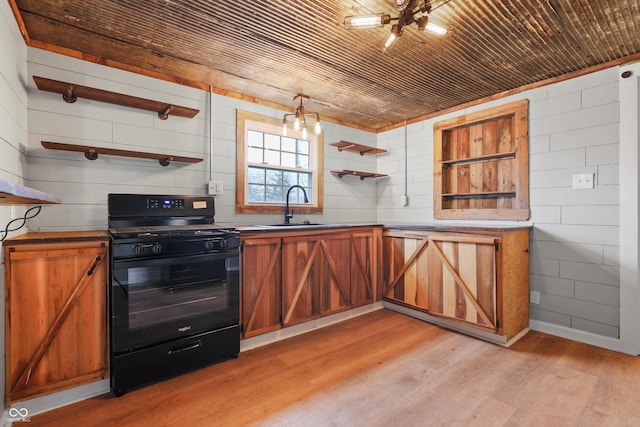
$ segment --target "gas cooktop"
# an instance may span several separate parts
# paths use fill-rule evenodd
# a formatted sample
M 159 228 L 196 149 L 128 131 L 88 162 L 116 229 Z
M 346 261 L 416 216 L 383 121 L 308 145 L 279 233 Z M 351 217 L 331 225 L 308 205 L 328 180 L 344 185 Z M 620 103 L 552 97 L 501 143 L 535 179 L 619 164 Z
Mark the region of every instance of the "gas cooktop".
M 192 224 L 188 225 L 173 225 L 151 226 L 119 227 L 113 227 L 109 229 L 112 237 L 117 239 L 130 238 L 152 237 L 156 236 L 161 237 L 171 237 L 175 236 L 179 237 L 218 236 L 237 232 L 234 227 L 229 227 L 212 224 Z

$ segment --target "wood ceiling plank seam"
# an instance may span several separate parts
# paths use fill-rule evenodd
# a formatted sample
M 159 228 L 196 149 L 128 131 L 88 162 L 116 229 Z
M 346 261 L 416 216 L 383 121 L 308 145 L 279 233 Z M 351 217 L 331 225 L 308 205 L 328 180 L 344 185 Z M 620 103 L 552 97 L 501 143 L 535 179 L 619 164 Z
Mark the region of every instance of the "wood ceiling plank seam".
M 455 53 L 454 57 L 461 57 L 464 64 L 466 58 L 475 60 L 478 56 L 475 52 L 468 50 L 474 48 L 466 43 L 461 43 L 449 46 L 453 49 L 458 49 Z M 494 81 L 495 70 L 488 66 L 486 63 L 475 61 L 477 66 L 485 71 L 485 76 L 492 76 L 488 78 L 493 85 Z M 477 39 L 476 34 L 482 32 L 477 30 L 473 33 L 472 33 L 473 27 L 469 25 L 467 25 L 464 30 L 468 30 L 468 34 L 473 34 L 472 36 Z M 460 9 L 459 16 L 463 16 L 465 17 L 475 12 Z M 498 85 L 499 87 L 503 87 L 503 85 Z M 479 42 L 482 42 L 481 38 Z
M 618 57 L 631 55 L 632 49 L 625 44 L 622 33 L 627 34 L 627 39 L 629 39 L 629 31 L 625 22 L 620 6 L 616 7 L 604 5 L 600 3 L 597 3 L 593 6 L 594 10 L 594 14 L 602 18 L 598 24 L 601 30 L 603 41 L 608 39 L 607 35 L 610 34 L 616 39 L 615 45 L 611 44 L 610 47 L 610 61 Z M 598 12 L 595 11 L 596 7 Z
M 572 71 L 592 65 L 594 65 L 592 60 L 591 62 L 587 60 L 590 49 L 582 40 L 582 37 L 585 36 L 589 38 L 589 44 L 594 44 L 588 30 L 580 23 L 576 21 L 576 15 L 578 12 L 576 2 L 566 2 L 570 13 L 564 8 L 560 9 L 564 12 L 563 26 L 565 30 L 563 34 L 571 37 L 571 41 L 581 61 L 574 61 L 575 67 Z M 580 39 L 574 35 L 580 34 Z M 587 54 L 587 58 L 585 58 L 585 54 Z
M 585 26 L 581 19 L 577 21 L 583 34 L 589 39 L 589 43 L 582 43 L 582 46 L 587 56 L 593 59 L 590 65 L 594 65 L 602 60 L 601 59 L 611 58 L 610 51 L 606 58 L 600 57 L 593 54 L 592 46 L 598 46 L 601 39 L 602 41 L 604 32 L 601 27 L 597 17 L 587 0 L 582 0 L 577 2 L 573 3 L 575 8 L 579 10 L 581 17 L 591 23 Z M 604 50 L 609 50 L 609 45 L 604 45 Z M 602 55 L 602 46 L 600 46 L 600 55 Z
M 450 57 L 461 58 L 461 64 L 457 69 L 465 70 L 462 64 L 472 62 L 485 72 L 480 73 L 474 72 L 474 74 L 467 77 L 471 80 L 477 80 L 482 79 L 481 84 L 489 89 L 499 89 L 503 87 L 497 80 L 498 77 L 494 77 L 495 71 L 484 63 L 476 61 L 477 55 L 474 51 L 469 50 L 475 48 L 468 43 L 462 43 L 458 44 L 453 44 L 449 46 L 454 52 L 454 55 L 449 55 Z M 479 40 L 484 48 L 488 48 L 488 43 L 482 43 L 482 39 L 479 39 L 475 34 L 480 34 L 484 31 L 489 32 L 489 27 L 484 27 L 480 30 L 474 30 L 472 37 Z M 468 16 L 477 13 L 477 11 L 469 9 L 460 9 L 459 16 L 463 16 L 463 20 Z M 464 27 L 466 31 L 469 29 L 473 30 L 474 26 L 468 25 Z M 491 87 L 487 86 L 486 83 L 491 83 Z M 481 73 L 485 77 L 478 77 Z M 464 34 L 472 34 L 470 30 L 469 32 Z M 479 25 L 483 24 L 475 24 Z
M 491 38 L 494 39 L 500 37 L 495 30 L 491 33 L 491 28 L 484 24 L 486 20 L 479 20 L 475 22 L 480 28 L 474 32 L 472 37 L 480 42 L 482 51 L 489 50 L 492 43 L 491 40 L 485 39 L 484 34 L 491 34 Z M 505 55 L 504 68 L 509 69 L 516 75 L 520 75 L 521 71 L 519 69 L 509 65 L 510 62 L 514 64 L 518 62 L 518 58 L 522 57 L 521 52 L 516 51 L 504 42 L 502 51 Z M 502 18 L 496 9 L 490 10 L 485 8 L 485 13 L 492 14 L 498 22 Z M 490 76 L 494 74 L 488 70 L 486 74 Z M 499 85 L 499 89 L 504 89 L 504 85 Z M 472 31 L 476 27 L 469 26 Z M 508 86 L 511 86 L 518 82 L 513 82 Z M 510 37 L 504 37 L 509 41 Z M 483 5 L 475 5 L 474 6 L 480 7 Z M 478 13 L 476 10 L 472 13 Z M 467 14 L 471 16 L 471 12 Z
M 569 31 L 564 31 L 565 27 L 564 20 L 557 12 L 558 8 L 552 6 L 550 9 L 546 9 L 550 21 L 554 22 L 556 27 L 555 33 L 563 36 L 562 43 L 556 48 L 563 53 L 565 58 L 571 58 L 571 64 L 580 64 L 585 62 L 576 47 L 575 34 Z M 556 69 L 558 67 L 557 60 L 552 66 Z
M 573 70 L 575 62 L 584 62 L 578 52 L 573 49 L 573 45 L 569 39 L 565 44 L 563 39 L 568 36 L 574 38 L 568 33 L 562 31 L 562 36 L 557 38 L 555 43 L 540 37 L 541 50 L 545 48 L 557 52 L 563 52 L 564 56 L 562 60 L 571 62 L 570 70 Z M 519 22 L 523 29 L 530 30 L 531 33 L 536 33 L 529 21 L 523 19 L 519 12 L 522 7 L 521 3 L 515 4 L 511 0 L 507 0 L 500 4 L 510 16 L 511 20 Z M 554 77 L 558 75 L 558 72 L 549 73 L 549 70 L 557 69 L 558 65 L 557 61 L 550 58 L 544 61 L 547 66 L 544 68 L 545 72 L 544 78 Z M 520 43 L 524 52 L 532 47 L 530 44 Z M 575 55 L 571 54 L 572 49 Z

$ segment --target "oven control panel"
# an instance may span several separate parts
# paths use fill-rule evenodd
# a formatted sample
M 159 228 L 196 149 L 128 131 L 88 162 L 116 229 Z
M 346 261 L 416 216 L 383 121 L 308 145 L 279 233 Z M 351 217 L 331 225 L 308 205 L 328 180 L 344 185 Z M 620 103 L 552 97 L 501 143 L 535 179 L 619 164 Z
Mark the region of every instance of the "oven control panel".
M 184 209 L 185 205 L 184 199 L 164 198 L 147 198 L 147 208 L 152 209 Z

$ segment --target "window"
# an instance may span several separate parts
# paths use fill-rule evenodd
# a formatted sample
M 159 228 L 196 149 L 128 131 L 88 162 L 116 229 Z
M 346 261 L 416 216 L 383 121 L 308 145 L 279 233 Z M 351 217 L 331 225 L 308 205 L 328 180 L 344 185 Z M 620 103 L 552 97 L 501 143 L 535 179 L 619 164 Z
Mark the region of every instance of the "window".
M 282 125 L 281 120 L 237 110 L 237 178 L 236 213 L 282 213 L 288 189 L 295 184 L 305 188 L 309 202 L 305 204 L 303 192 L 297 188 L 291 191 L 289 199 L 290 205 L 297 205 L 295 211 L 300 214 L 322 213 L 322 175 L 323 141 L 322 136 L 309 131 L 307 139 L 302 139 L 301 132 L 290 131 L 287 137 L 281 135 Z

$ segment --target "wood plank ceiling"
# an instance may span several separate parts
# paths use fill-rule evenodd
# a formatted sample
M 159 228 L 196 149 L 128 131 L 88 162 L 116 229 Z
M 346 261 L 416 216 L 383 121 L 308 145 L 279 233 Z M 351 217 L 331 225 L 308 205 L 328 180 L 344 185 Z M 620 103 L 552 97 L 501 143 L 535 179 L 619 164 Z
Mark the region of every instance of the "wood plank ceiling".
M 211 85 L 216 92 L 291 108 L 296 106 L 292 97 L 301 92 L 311 97 L 304 107 L 336 122 L 374 131 L 393 127 L 404 121 L 418 118 L 521 87 L 605 64 L 609 65 L 640 58 L 640 1 L 631 0 L 433 0 L 430 20 L 449 28 L 449 33 L 442 37 L 420 32 L 415 24 L 405 28 L 404 34 L 390 51 L 383 53 L 382 46 L 391 26 L 357 31 L 344 30 L 342 23 L 345 16 L 363 13 L 384 12 L 394 17 L 398 14 L 390 0 L 257 0 L 240 2 L 197 0 L 9 0 L 29 45 L 127 69 L 206 89 Z

